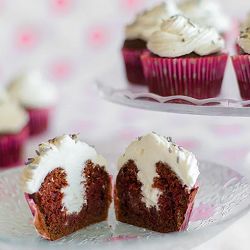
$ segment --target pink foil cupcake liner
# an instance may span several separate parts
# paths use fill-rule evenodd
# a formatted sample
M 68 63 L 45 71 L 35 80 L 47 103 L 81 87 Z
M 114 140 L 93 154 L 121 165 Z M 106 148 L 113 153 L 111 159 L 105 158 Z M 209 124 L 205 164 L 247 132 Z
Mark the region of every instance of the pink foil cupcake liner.
M 122 53 L 124 60 L 125 68 L 128 81 L 133 84 L 137 84 L 144 85 L 145 83 L 144 75 L 141 60 L 141 56 L 144 51 L 144 48 L 143 50 L 139 49 L 130 49 L 124 48 L 122 49 Z
M 45 108 L 43 109 L 27 109 L 27 111 L 29 114 L 30 119 L 29 122 L 29 127 L 30 135 L 36 135 L 40 134 L 44 132 L 48 129 L 49 123 L 50 108 Z
M 201 57 L 163 58 L 144 52 L 141 58 L 143 66 L 145 79 L 150 92 L 163 96 L 169 96 L 180 95 L 189 96 L 198 99 L 203 99 L 217 97 L 220 93 L 228 56 L 227 54 L 216 55 Z
M 250 99 L 250 55 L 237 55 L 232 57 L 232 60 L 236 74 L 237 79 L 239 87 L 240 92 L 242 99 L 246 100 Z
M 0 167 L 11 167 L 18 166 L 23 164 L 23 151 L 24 145 L 29 134 L 29 130 L 26 126 L 20 133 L 16 134 L 14 134 L 0 135 Z

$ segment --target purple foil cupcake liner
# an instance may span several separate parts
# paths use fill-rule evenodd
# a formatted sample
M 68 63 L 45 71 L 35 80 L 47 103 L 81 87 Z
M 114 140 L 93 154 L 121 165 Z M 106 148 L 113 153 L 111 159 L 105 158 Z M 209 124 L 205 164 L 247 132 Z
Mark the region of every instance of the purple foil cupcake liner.
M 200 57 L 166 58 L 162 58 L 148 53 L 144 53 L 141 57 L 146 83 L 148 85 L 150 92 L 163 96 L 183 95 L 199 99 L 213 98 L 220 94 L 226 65 L 228 57 L 228 55 L 224 54 Z

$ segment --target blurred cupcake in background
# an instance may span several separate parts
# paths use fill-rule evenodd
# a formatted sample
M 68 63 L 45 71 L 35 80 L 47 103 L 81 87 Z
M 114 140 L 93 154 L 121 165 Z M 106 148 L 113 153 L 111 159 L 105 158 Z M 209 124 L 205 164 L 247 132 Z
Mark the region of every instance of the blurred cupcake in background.
M 25 110 L 17 103 L 11 100 L 5 90 L 0 88 L 0 167 L 10 167 L 17 166 L 23 164 L 23 152 L 26 141 L 29 135 L 28 125 L 29 117 Z
M 218 1 L 208 0 L 182 0 L 178 6 L 185 16 L 191 19 L 191 20 L 199 25 L 207 26 L 210 27 L 214 27 L 219 33 L 225 37 L 230 30 L 231 28 L 231 21 L 229 17 L 224 13 L 220 4 Z
M 225 46 L 225 42 L 215 29 L 203 27 L 195 24 L 189 19 L 181 15 L 176 15 L 163 22 L 159 31 L 156 31 L 149 39 L 147 46 L 150 52 L 145 52 L 141 57 L 144 70 L 145 79 L 150 91 L 159 95 L 164 96 L 183 95 L 199 99 L 203 99 L 215 97 L 220 94 L 225 69 L 228 55 L 222 52 Z
M 140 57 L 143 52 L 146 48 L 146 44 L 149 38 L 154 32 L 158 30 L 163 20 L 168 18 L 173 15 L 180 13 L 173 1 L 169 0 L 156 6 L 149 10 L 143 12 L 137 15 L 133 23 L 126 26 L 125 31 L 125 39 L 122 50 L 128 82 L 136 84 L 144 84 L 145 81 L 142 67 Z
M 42 133 L 46 131 L 49 125 L 50 115 L 56 103 L 57 99 L 57 94 L 55 86 L 45 79 L 43 77 L 39 71 L 34 71 L 27 74 L 24 74 L 18 77 L 11 82 L 8 89 L 10 96 L 15 100 L 20 103 L 21 106 L 25 108 L 29 115 L 29 125 L 30 135 L 36 135 Z
M 237 78 L 241 96 L 244 100 L 249 100 L 250 98 L 250 25 L 249 27 L 245 27 L 240 33 L 237 43 L 239 47 L 238 52 L 238 54 L 232 57 L 232 59 Z

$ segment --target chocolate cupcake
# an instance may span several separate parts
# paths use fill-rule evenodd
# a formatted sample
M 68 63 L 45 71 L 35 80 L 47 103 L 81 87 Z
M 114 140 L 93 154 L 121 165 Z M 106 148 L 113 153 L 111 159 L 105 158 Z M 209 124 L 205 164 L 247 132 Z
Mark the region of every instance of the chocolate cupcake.
M 176 15 L 163 22 L 159 31 L 156 31 L 150 38 L 147 45 L 150 52 L 146 52 L 141 56 L 146 82 L 149 88 L 150 92 L 163 96 L 183 95 L 199 99 L 203 99 L 215 97 L 220 94 L 223 78 L 228 56 L 227 54 L 222 52 L 225 44 L 223 38 L 219 35 L 215 29 L 202 27 L 194 23 L 189 19 L 181 15 Z
M 234 56 L 232 56 L 232 60 L 236 74 L 239 88 L 242 99 L 246 100 L 250 100 L 250 26 L 248 27 L 243 28 L 238 39 L 237 46 L 238 44 L 238 54 Z
M 23 153 L 25 144 L 29 134 L 28 125 L 29 118 L 28 115 L 24 109 L 18 105 L 18 103 L 12 101 L 4 90 L 0 88 L 0 167 L 10 167 L 17 166 L 23 164 Z
M 55 105 L 57 99 L 57 95 L 56 91 L 55 86 L 43 78 L 39 71 L 34 71 L 27 74 L 22 75 L 13 80 L 9 86 L 8 90 L 11 97 L 18 102 L 19 102 L 22 107 L 28 112 L 30 117 L 29 124 L 30 135 L 36 135 L 42 133 L 46 131 L 49 125 L 50 120 L 50 116 Z
M 137 84 L 144 84 L 145 82 L 142 66 L 140 58 L 141 54 L 146 50 L 146 44 L 149 38 L 154 32 L 158 30 L 163 19 L 169 18 L 171 16 L 178 13 L 178 10 L 175 5 L 172 1 L 168 1 L 168 2 L 160 4 L 142 13 L 138 14 L 134 22 L 126 26 L 125 31 L 125 40 L 123 45 L 122 52 L 123 57 L 126 71 L 127 78 L 130 83 Z
M 107 162 L 102 156 L 98 154 L 94 148 L 83 142 L 78 139 L 77 135 L 64 135 L 50 140 L 46 143 L 40 144 L 35 157 L 29 159 L 22 175 L 22 187 L 25 193 L 25 196 L 34 218 L 34 225 L 38 233 L 44 238 L 51 240 L 55 240 L 81 229 L 91 224 L 103 221 L 107 219 L 109 207 L 111 202 L 111 179 L 107 171 Z
M 163 233 L 178 231 L 182 231 L 187 228 L 192 211 L 195 198 L 198 191 L 197 181 L 199 174 L 198 162 L 193 154 L 173 143 L 171 139 L 160 136 L 155 133 L 149 133 L 130 144 L 123 155 L 119 158 L 118 165 L 119 172 L 116 180 L 114 200 L 117 220 L 126 223 Z

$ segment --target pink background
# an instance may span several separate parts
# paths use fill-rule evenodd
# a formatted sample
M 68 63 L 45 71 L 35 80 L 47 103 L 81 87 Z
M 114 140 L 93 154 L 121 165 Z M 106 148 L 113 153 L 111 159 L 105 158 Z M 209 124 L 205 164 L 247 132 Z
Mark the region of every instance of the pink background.
M 99 151 L 111 160 L 111 167 L 115 167 L 115 161 L 126 145 L 135 137 L 153 130 L 161 134 L 172 136 L 181 145 L 195 152 L 200 159 L 204 159 L 231 166 L 248 175 L 250 171 L 250 138 L 249 133 L 250 119 L 244 118 L 203 117 L 152 112 L 126 108 L 109 103 L 99 98 L 94 83 L 95 77 L 102 72 L 113 67 L 116 63 L 121 64 L 119 49 L 123 40 L 123 28 L 125 23 L 130 20 L 136 11 L 157 1 L 135 0 L 12 0 L 0 0 L 0 82 L 4 85 L 18 72 L 34 68 L 40 68 L 45 75 L 57 85 L 60 96 L 60 100 L 54 115 L 50 131 L 42 136 L 31 139 L 26 150 L 26 156 L 33 154 L 35 147 L 39 142 L 63 133 L 71 133 L 80 132 L 82 138 L 91 144 L 96 146 Z M 239 243 L 242 249 L 249 249 L 249 231 L 250 215 L 248 215 L 218 236 L 195 249 L 239 249 Z M 234 18 L 243 18 L 250 5 L 249 1 L 245 0 L 221 0 L 227 12 Z

